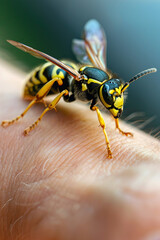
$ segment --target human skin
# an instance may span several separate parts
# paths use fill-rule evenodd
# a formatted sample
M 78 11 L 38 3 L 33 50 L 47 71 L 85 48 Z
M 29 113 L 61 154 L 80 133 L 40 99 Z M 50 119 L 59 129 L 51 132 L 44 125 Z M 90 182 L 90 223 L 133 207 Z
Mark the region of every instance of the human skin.
M 141 240 L 160 239 L 160 142 L 156 139 L 121 121 L 120 125 L 123 130 L 133 132 L 134 138 L 121 135 L 116 129 L 113 119 L 108 115 L 103 113 L 106 124 L 106 129 L 109 139 L 114 159 L 108 159 L 104 136 L 97 119 L 96 113 L 89 110 L 89 106 L 73 103 L 68 104 L 61 101 L 57 107 L 58 113 L 53 110 L 46 114 L 39 125 L 27 136 L 23 136 L 23 130 L 35 121 L 45 108 L 42 104 L 37 104 L 29 110 L 25 117 L 18 122 L 6 128 L 0 127 L 0 240 L 16 239 L 35 240 L 106 240 Z M 22 72 L 1 61 L 0 68 L 1 75 L 0 80 L 0 120 L 12 119 L 21 113 L 29 103 L 21 99 L 21 93 L 26 75 Z

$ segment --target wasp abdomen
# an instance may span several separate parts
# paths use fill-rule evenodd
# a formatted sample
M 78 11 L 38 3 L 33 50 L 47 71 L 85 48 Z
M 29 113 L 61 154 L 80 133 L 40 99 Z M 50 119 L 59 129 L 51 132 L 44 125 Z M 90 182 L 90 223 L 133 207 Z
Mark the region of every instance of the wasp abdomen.
M 55 65 L 49 62 L 48 62 L 43 65 L 35 69 L 30 75 L 30 76 L 27 81 L 24 90 L 24 98 L 29 98 L 35 96 L 40 89 L 49 81 L 57 77 L 63 80 L 63 85 L 61 86 L 59 86 L 57 82 L 54 83 L 48 95 L 53 94 L 55 94 L 64 90 L 65 89 L 70 90 L 70 85 L 71 83 L 69 79 L 70 78 L 68 73 L 62 69 Z M 73 64 L 69 62 L 65 61 L 65 63 L 69 63 L 67 64 L 74 68 L 74 64 Z

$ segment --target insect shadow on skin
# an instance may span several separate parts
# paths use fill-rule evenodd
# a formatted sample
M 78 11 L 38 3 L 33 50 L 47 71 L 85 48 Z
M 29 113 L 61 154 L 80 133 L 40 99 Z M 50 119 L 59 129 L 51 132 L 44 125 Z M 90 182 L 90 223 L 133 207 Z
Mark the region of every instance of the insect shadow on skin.
M 120 133 L 127 136 L 133 136 L 133 134 L 129 132 L 124 132 L 119 125 L 119 118 L 123 112 L 124 98 L 124 94 L 126 90 L 130 85 L 130 84 L 143 76 L 157 71 L 156 68 L 150 68 L 139 73 L 125 83 L 107 68 L 106 57 L 106 39 L 104 31 L 100 24 L 95 19 L 88 21 L 84 27 L 83 36 L 83 40 L 73 39 L 73 50 L 80 64 L 76 64 L 71 61 L 60 61 L 46 54 L 21 43 L 12 40 L 8 40 L 9 43 L 26 52 L 36 57 L 46 59 L 48 62 L 37 68 L 32 73 L 26 83 L 23 94 L 24 99 L 30 99 L 31 101 L 27 108 L 18 116 L 14 119 L 9 121 L 3 121 L 1 126 L 8 126 L 21 119 L 33 105 L 38 102 L 43 102 L 46 107 L 38 119 L 34 123 L 24 130 L 24 134 L 26 135 L 37 126 L 40 121 L 45 114 L 52 109 L 56 110 L 56 106 L 62 97 L 67 102 L 71 102 L 77 99 L 86 102 L 90 102 L 90 108 L 92 111 L 96 111 L 99 122 L 104 134 L 108 153 L 108 158 L 112 158 L 112 154 L 107 134 L 105 128 L 105 122 L 99 109 L 96 105 L 99 101 L 106 109 L 108 109 L 115 119 L 115 124 Z M 47 104 L 45 103 L 44 98 L 49 95 L 58 93 L 54 100 Z

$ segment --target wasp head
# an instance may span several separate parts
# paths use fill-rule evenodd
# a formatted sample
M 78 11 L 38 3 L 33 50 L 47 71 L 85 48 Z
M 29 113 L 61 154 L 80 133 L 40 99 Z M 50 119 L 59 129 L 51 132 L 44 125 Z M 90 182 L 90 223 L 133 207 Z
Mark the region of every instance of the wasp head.
M 102 84 L 99 89 L 99 96 L 100 100 L 105 107 L 110 111 L 114 118 L 119 118 L 121 115 L 123 111 L 123 107 L 124 101 L 123 94 L 121 91 L 123 87 L 123 84 L 121 80 L 119 79 L 110 79 Z
M 107 80 L 100 86 L 99 91 L 99 97 L 102 103 L 111 113 L 114 117 L 115 118 L 119 118 L 121 115 L 123 111 L 123 107 L 124 101 L 123 94 L 130 85 L 131 83 L 148 74 L 156 72 L 158 70 L 155 68 L 152 68 L 145 70 L 137 74 L 124 84 L 122 82 L 120 79 L 112 78 L 114 79 Z

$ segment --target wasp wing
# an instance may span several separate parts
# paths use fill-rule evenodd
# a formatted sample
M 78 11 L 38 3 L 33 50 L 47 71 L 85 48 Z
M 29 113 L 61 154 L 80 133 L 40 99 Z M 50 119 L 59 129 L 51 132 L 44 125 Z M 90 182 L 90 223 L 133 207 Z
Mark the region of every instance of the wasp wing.
M 51 62 L 56 65 L 58 66 L 67 72 L 72 76 L 78 81 L 82 79 L 81 75 L 78 73 L 79 72 L 69 66 L 56 59 L 55 58 L 48 55 L 35 49 L 28 46 L 24 44 L 11 40 L 7 40 L 8 42 L 14 46 L 15 46 L 20 49 L 38 58 L 41 58 Z
M 103 29 L 100 24 L 96 20 L 92 19 L 93 20 L 88 21 L 84 27 L 83 36 L 83 40 L 74 39 L 72 44 L 72 48 L 74 53 L 76 56 L 78 61 L 84 64 L 91 64 L 91 62 L 94 66 L 99 68 L 107 72 L 111 77 L 111 72 L 107 69 L 106 62 L 106 37 Z
M 83 38 L 84 38 L 86 51 L 89 58 L 93 65 L 105 71 L 107 70 L 106 63 L 106 37 L 103 29 L 99 23 L 99 22 L 93 19 L 89 21 L 88 21 L 84 27 Z
M 91 64 L 91 62 L 87 54 L 84 40 L 74 39 L 73 38 L 72 44 L 72 48 L 73 52 L 75 55 L 78 61 L 83 64 Z

